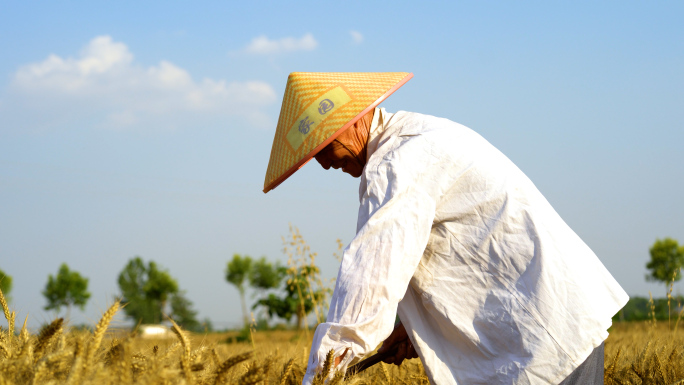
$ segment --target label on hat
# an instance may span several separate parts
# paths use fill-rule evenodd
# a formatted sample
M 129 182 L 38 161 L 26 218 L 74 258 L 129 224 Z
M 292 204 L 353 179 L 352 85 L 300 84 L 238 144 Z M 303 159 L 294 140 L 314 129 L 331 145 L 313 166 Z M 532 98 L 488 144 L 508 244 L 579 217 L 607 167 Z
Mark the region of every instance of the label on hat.
M 352 100 L 346 92 L 341 87 L 337 87 L 325 93 L 308 106 L 304 112 L 300 115 L 288 132 L 286 137 L 292 148 L 296 151 L 311 133 L 315 131 L 319 124 L 341 107 Z

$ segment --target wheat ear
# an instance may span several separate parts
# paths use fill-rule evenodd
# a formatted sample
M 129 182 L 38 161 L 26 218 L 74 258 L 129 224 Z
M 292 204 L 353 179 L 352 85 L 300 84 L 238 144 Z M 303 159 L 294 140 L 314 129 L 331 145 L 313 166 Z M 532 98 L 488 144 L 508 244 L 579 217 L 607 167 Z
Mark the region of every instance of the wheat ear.
M 82 342 L 80 340 L 76 342 L 74 350 L 74 358 L 72 362 L 71 368 L 67 379 L 66 384 L 67 385 L 77 384 L 81 379 L 85 368 L 82 356 Z
M 327 353 L 322 372 L 324 378 L 328 376 L 334 365 L 333 366 L 334 361 L 334 357 L 335 351 L 332 349 Z
M 60 332 L 61 332 L 63 323 L 63 318 L 57 318 L 51 323 L 43 328 L 40 332 L 35 346 L 34 353 L 34 358 L 36 359 L 40 358 L 40 355 L 50 342 L 52 338 Z
M 43 383 L 43 379 L 49 374 L 49 368 L 56 363 L 64 359 L 71 354 L 68 350 L 64 350 L 54 353 L 50 354 L 40 359 L 34 367 L 33 374 L 33 379 L 32 383 L 36 384 Z
M 0 357 L 3 357 L 10 358 L 10 353 L 8 349 L 5 345 L 4 343 L 0 342 Z
M 97 325 L 87 351 L 85 363 L 86 367 L 92 367 L 92 363 L 96 352 L 99 348 L 103 338 L 108 326 L 115 314 L 119 309 L 120 305 L 120 301 L 117 299 L 103 315 Z
M 216 385 L 220 384 L 224 382 L 224 378 L 226 374 L 231 368 L 240 363 L 252 357 L 253 352 L 244 353 L 232 356 L 219 365 L 216 371 L 214 384 Z
M 10 345 L 12 341 L 13 331 L 14 333 L 13 327 L 13 323 L 8 304 L 2 290 L 0 290 L 0 306 L 2 307 L 4 315 L 8 323 L 9 328 L 8 329 L 7 333 L 8 339 L 8 345 Z
M 28 314 L 27 314 L 23 323 L 22 327 L 20 331 L 20 338 L 24 343 L 28 342 L 29 338 L 29 334 L 27 328 L 27 324 Z
M 172 355 L 178 348 L 181 344 L 177 341 L 167 348 L 161 356 L 158 356 L 158 361 L 162 362 Z
M 10 314 L 8 334 L 9 338 L 9 347 L 12 348 L 14 338 L 15 328 L 15 324 L 16 314 L 13 310 Z
M 255 362 L 240 379 L 239 382 L 240 385 L 253 385 L 263 381 L 265 377 L 262 369 Z
M 191 367 L 191 358 L 190 360 L 191 352 L 191 346 L 188 338 L 175 321 L 170 318 L 168 318 L 171 322 L 173 326 L 172 329 L 179 339 L 184 349 L 184 351 L 181 357 L 181 366 L 185 377 L 187 382 L 191 384 L 194 382 Z
M 292 371 L 295 360 L 294 358 L 293 358 L 289 360 L 285 366 L 281 375 L 280 381 L 280 385 L 285 385 L 287 384 L 287 380 L 290 375 Z
M 0 307 L 1 305 L 4 313 L 4 315 L 8 322 L 9 322 L 10 318 L 10 313 L 8 304 L 2 290 L 0 290 Z
M 29 341 L 30 340 L 30 336 L 27 329 L 27 324 L 28 314 L 23 323 L 19 336 L 21 341 L 22 341 L 22 345 L 19 353 L 19 357 L 23 357 L 25 355 L 29 355 L 29 361 L 32 361 L 32 356 L 31 345 Z

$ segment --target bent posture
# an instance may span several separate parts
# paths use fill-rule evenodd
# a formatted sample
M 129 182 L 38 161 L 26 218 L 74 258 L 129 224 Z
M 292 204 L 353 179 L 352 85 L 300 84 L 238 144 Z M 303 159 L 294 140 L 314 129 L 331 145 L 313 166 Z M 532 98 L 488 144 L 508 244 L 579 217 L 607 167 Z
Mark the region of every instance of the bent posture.
M 388 113 L 376 105 L 410 78 L 411 74 L 327 74 L 295 73 L 290 75 L 267 175 L 265 192 L 273 188 L 313 156 L 325 168 L 336 168 L 360 179 L 357 234 L 345 250 L 326 322 L 316 328 L 304 384 L 310 383 L 331 349 L 336 352 L 336 370 L 344 370 L 372 352 L 384 340 L 381 351 L 397 348 L 398 353 L 386 361 L 397 365 L 405 358 L 420 357 L 432 384 L 538 384 L 603 383 L 603 346 L 612 317 L 629 299 L 592 251 L 563 221 L 528 178 L 512 162 L 473 130 L 448 120 L 409 112 Z M 329 101 L 331 116 L 310 116 L 323 99 Z M 294 130 L 301 121 L 311 122 L 306 131 Z M 402 323 L 393 324 L 397 313 Z

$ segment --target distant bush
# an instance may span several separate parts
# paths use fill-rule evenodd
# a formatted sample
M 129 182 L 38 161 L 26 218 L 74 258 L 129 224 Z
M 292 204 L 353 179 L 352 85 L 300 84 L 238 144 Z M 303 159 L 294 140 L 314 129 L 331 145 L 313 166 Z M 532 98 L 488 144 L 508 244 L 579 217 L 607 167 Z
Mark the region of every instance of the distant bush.
M 652 320 L 654 313 L 656 320 L 667 321 L 669 314 L 669 319 L 676 320 L 683 308 L 684 302 L 684 296 L 671 297 L 669 308 L 667 298 L 657 298 L 653 299 L 652 304 L 650 299 L 645 297 L 631 297 L 628 302 L 621 311 L 616 314 L 613 318 L 613 322 L 626 321 L 641 321 Z

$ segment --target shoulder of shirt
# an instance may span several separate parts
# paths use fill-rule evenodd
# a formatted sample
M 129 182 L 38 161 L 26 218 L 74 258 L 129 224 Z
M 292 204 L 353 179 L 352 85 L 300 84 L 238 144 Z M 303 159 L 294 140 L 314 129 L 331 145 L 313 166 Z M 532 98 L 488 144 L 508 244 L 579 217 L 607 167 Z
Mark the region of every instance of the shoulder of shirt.
M 438 137 L 442 135 L 456 134 L 454 128 L 471 130 L 460 124 L 447 119 L 424 114 L 403 111 L 399 111 L 393 114 L 387 125 L 388 131 L 392 132 L 397 136 L 407 137 L 410 136 L 421 136 Z

